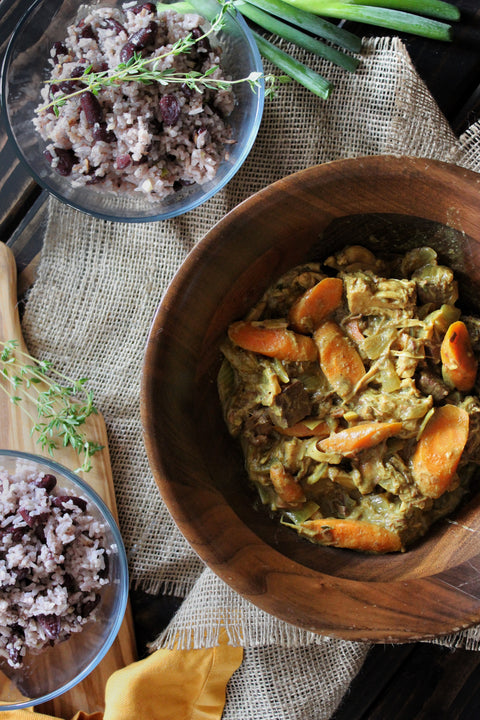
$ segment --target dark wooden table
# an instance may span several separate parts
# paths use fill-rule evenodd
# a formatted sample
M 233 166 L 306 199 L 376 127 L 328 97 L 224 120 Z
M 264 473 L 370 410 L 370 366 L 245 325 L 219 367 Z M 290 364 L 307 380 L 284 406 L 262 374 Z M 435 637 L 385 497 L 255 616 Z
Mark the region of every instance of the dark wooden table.
M 480 720 L 480 651 L 452 650 L 425 642 L 405 645 L 378 645 L 371 650 L 364 665 L 332 720 Z M 457 135 L 480 116 L 480 0 L 455 0 L 462 13 L 462 22 L 451 44 L 408 37 L 403 37 L 415 66 Z M 15 254 L 19 271 L 19 289 L 25 289 L 32 283 L 42 243 L 46 194 L 30 178 L 17 159 L 0 120 L 0 239 L 11 246 Z M 132 604 L 136 627 L 139 655 L 144 655 L 146 643 L 153 639 L 165 625 L 181 602 L 178 598 L 149 596 L 132 590 Z M 26 0 L 0 0 L 0 57 L 4 53 L 9 37 L 27 5 Z M 348 28 L 360 34 L 377 34 L 381 32 L 368 27 L 349 24 Z

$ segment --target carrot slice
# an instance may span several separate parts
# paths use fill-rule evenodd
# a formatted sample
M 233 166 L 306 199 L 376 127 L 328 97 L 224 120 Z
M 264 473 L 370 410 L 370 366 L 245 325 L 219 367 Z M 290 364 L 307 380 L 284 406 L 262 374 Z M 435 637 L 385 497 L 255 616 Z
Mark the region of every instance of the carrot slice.
M 388 438 L 399 433 L 402 428 L 402 422 L 366 422 L 353 426 L 332 434 L 327 438 L 318 442 L 317 445 L 322 451 L 337 453 L 347 457 L 351 457 L 363 450 L 373 447 Z
M 426 425 L 420 438 L 412 458 L 412 471 L 415 482 L 423 494 L 428 497 L 437 498 L 452 487 L 455 477 L 455 473 L 469 434 L 469 415 L 464 409 L 451 405 L 447 405 L 436 408 Z
M 379 553 L 394 552 L 402 550 L 402 543 L 398 534 L 394 531 L 367 521 L 344 518 L 324 518 L 320 519 L 303 521 L 298 531 L 323 545 L 352 549 L 366 552 Z
M 358 344 L 362 343 L 365 339 L 365 338 L 360 329 L 358 319 L 353 318 L 346 323 L 345 324 L 345 329 L 347 334 L 352 340 Z
M 465 324 L 461 321 L 456 321 L 449 326 L 443 339 L 441 346 L 442 374 L 445 381 L 448 385 L 453 386 L 458 390 L 462 392 L 467 392 L 471 390 L 475 383 L 478 367 L 478 362 L 474 354 L 469 333 Z
M 294 479 L 292 474 L 286 470 L 284 466 L 279 462 L 273 465 L 270 469 L 270 478 L 275 491 L 284 502 L 289 505 L 293 505 L 298 504 L 306 500 L 305 496 L 301 487 Z
M 312 333 L 330 314 L 334 310 L 341 304 L 343 292 L 343 281 L 339 278 L 333 278 L 327 277 L 322 280 L 304 293 L 292 306 L 289 313 L 289 322 L 293 329 L 300 333 Z
M 287 428 L 282 428 L 275 425 L 275 430 L 279 433 L 283 435 L 297 437 L 327 437 L 330 433 L 330 428 L 325 421 L 320 420 L 315 424 L 305 424 L 305 421 L 301 421 Z
M 314 332 L 314 340 L 319 352 L 320 365 L 330 385 L 340 397 L 345 398 L 349 396 L 356 385 L 366 373 L 361 357 L 337 324 L 332 321 L 326 321 Z
M 282 327 L 269 327 L 257 322 L 238 321 L 230 325 L 228 332 L 230 339 L 237 345 L 246 350 L 283 360 L 298 361 L 313 361 L 317 359 L 318 353 L 315 344 L 311 338 L 294 332 Z

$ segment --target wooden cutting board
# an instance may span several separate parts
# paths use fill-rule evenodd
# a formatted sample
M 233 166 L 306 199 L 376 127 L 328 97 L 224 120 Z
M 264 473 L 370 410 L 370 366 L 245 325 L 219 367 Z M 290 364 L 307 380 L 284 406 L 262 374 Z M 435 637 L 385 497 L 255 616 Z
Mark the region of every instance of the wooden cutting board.
M 81 683 L 51 702 L 37 707 L 38 711 L 51 714 L 59 718 L 69 719 L 79 710 L 90 712 L 104 711 L 104 692 L 107 679 L 116 670 L 121 668 L 135 660 L 135 641 L 130 608 L 128 606 L 125 618 L 116 640 L 105 657 L 93 672 Z M 21 349 L 27 351 L 22 335 L 17 304 L 17 271 L 14 256 L 7 246 L 0 242 L 0 341 L 17 340 Z M 87 473 L 79 474 L 101 497 L 117 519 L 117 513 L 112 474 L 108 449 L 106 428 L 102 415 L 93 415 L 88 420 L 88 438 L 104 446 L 103 450 L 95 454 L 92 460 L 92 469 Z M 0 392 L 0 448 L 24 451 L 46 456 L 30 433 L 30 420 L 19 406 L 12 404 L 5 392 Z M 78 466 L 78 458 L 72 448 L 60 448 L 55 455 L 55 460 L 74 471 Z

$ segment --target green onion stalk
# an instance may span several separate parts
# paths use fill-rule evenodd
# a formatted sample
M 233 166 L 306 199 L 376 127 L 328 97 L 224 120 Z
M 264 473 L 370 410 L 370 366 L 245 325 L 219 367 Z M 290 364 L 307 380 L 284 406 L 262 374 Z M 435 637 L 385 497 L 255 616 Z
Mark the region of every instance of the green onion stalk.
M 328 98 L 332 91 L 332 84 L 326 79 L 289 55 L 263 36 L 259 31 L 266 31 L 323 58 L 353 73 L 359 65 L 359 59 L 344 52 L 359 53 L 361 49 L 361 38 L 324 18 L 347 20 L 442 41 L 450 41 L 452 36 L 451 23 L 459 20 L 460 12 L 456 6 L 443 0 L 368 0 L 368 4 L 360 0 L 233 0 L 233 7 L 253 25 L 252 32 L 261 55 L 284 73 L 324 99 Z M 182 12 L 194 10 L 210 20 L 218 10 L 217 0 L 187 0 L 168 6 Z
M 322 42 L 316 38 L 292 26 L 265 12 L 249 2 L 242 0 L 235 1 L 235 6 L 240 12 L 244 16 L 262 28 L 302 48 L 352 72 L 356 70 L 359 64 L 359 59 L 346 54 Z M 258 36 L 254 36 L 261 52 L 263 45 L 258 40 Z
M 334 18 L 348 20 L 443 41 L 451 41 L 451 24 L 430 17 L 443 18 L 449 21 L 459 20 L 459 9 L 441 0 L 385 0 L 376 2 L 372 0 L 370 4 L 363 4 L 354 0 L 333 1 L 317 0 L 284 0 L 289 4 L 304 11 Z M 430 16 L 426 18 L 423 14 Z

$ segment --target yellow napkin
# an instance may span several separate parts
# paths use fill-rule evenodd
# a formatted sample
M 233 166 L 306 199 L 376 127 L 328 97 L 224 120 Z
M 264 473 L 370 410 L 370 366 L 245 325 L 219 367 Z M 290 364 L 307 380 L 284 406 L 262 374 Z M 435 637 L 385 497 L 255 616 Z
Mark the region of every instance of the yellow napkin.
M 219 646 L 205 649 L 185 650 L 176 650 L 161 649 L 144 659 L 115 672 L 108 680 L 105 692 L 105 712 L 86 713 L 80 710 L 71 720 L 220 720 L 224 709 L 227 683 L 243 660 L 243 648 L 229 646 L 224 636 Z M 56 720 L 53 716 L 37 713 L 32 709 L 7 711 L 1 713 L 1 720 Z

